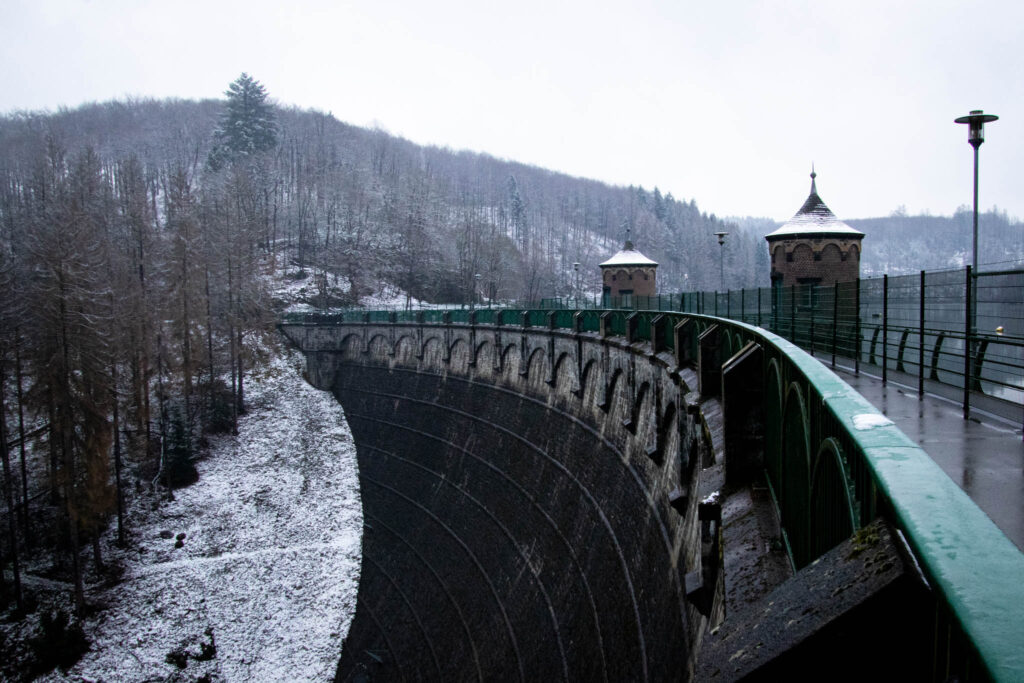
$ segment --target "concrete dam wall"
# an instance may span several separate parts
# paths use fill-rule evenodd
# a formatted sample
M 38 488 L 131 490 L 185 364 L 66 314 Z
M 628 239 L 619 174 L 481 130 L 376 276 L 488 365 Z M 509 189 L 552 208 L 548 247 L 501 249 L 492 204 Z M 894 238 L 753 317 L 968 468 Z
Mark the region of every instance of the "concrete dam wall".
M 699 398 L 695 371 L 677 367 L 675 357 L 620 338 L 543 329 L 466 326 L 352 324 L 333 327 L 283 326 L 285 333 L 307 353 L 309 381 L 333 391 L 343 406 L 357 444 L 364 511 L 363 566 L 356 614 L 339 663 L 338 680 L 378 679 L 509 680 L 665 680 L 691 678 L 701 633 L 723 608 L 716 507 L 706 501 L 714 466 L 721 421 L 718 398 Z

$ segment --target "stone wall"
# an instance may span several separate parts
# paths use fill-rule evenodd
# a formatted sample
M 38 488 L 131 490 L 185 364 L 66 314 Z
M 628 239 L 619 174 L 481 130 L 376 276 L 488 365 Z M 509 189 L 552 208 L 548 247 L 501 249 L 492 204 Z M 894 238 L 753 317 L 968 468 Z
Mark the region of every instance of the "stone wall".
M 338 669 L 339 681 L 364 673 L 382 678 L 490 679 L 661 680 L 690 678 L 707 620 L 721 619 L 718 521 L 701 503 L 723 446 L 719 399 L 699 397 L 694 370 L 677 368 L 672 354 L 653 354 L 648 344 L 626 344 L 624 339 L 523 327 L 352 323 L 332 327 L 284 326 L 289 337 L 307 353 L 309 380 L 334 391 L 343 406 L 357 443 L 364 510 L 363 569 L 356 615 Z

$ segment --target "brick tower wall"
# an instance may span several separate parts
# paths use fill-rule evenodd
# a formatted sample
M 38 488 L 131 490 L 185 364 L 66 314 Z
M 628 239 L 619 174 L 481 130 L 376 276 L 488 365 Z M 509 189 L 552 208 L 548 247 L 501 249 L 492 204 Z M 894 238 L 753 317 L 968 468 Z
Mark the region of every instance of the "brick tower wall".
M 619 295 L 622 290 L 631 290 L 634 296 L 652 296 L 656 294 L 656 266 L 613 266 L 602 268 L 602 274 L 603 286 L 608 289 L 608 294 L 614 297 Z
M 773 282 L 781 278 L 783 286 L 812 282 L 825 285 L 856 280 L 859 276 L 860 238 L 808 237 L 787 239 L 783 238 L 770 241 L 768 245 L 771 259 L 771 274 Z

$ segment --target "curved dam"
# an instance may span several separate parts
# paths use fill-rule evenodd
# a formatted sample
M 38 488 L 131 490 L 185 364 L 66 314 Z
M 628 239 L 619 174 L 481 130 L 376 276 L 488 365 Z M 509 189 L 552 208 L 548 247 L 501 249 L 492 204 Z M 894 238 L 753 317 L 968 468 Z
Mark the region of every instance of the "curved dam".
M 481 680 L 658 680 L 687 678 L 705 618 L 686 597 L 686 573 L 701 571 L 701 524 L 697 515 L 698 460 L 713 461 L 712 433 L 699 410 L 693 370 L 677 370 L 672 353 L 653 354 L 648 344 L 629 345 L 621 338 L 495 327 L 368 326 L 357 329 L 285 329 L 307 352 L 310 381 L 322 388 L 331 388 L 343 406 L 357 444 L 364 511 L 363 565 L 356 615 L 342 653 L 337 678 Z M 716 588 L 705 586 L 707 611 Z
M 908 680 L 1019 680 L 1024 663 L 1009 634 L 1018 629 L 1024 557 L 925 453 L 853 389 L 793 344 L 759 328 L 710 316 L 650 311 L 371 312 L 297 316 L 279 327 L 307 356 L 307 380 L 339 398 L 355 438 L 364 513 L 362 572 L 355 615 L 337 666 L 336 680 L 776 680 L 836 670 L 852 681 L 885 674 Z M 850 651 L 871 651 L 872 657 L 848 658 Z

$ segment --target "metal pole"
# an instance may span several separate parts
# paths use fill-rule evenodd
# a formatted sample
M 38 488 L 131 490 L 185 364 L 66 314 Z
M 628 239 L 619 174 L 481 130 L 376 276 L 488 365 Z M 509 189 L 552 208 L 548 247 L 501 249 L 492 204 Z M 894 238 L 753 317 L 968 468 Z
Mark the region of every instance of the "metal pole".
M 717 318 L 719 312 L 718 309 L 718 303 L 719 295 L 718 297 L 718 293 L 717 289 L 714 293 L 714 314 Z
M 833 292 L 833 314 L 832 337 L 832 351 L 831 364 L 833 368 L 836 366 L 837 328 L 838 328 L 838 311 L 839 285 L 838 281 L 834 283 Z
M 888 274 L 883 275 L 883 317 L 882 340 L 882 378 L 883 386 L 887 382 L 888 346 L 887 342 L 888 330 Z
M 861 281 L 859 277 L 855 280 L 855 303 L 854 350 L 855 374 L 859 374 L 860 357 L 861 349 L 860 337 L 861 333 L 860 298 L 860 285 Z
M 970 379 L 971 375 L 970 360 L 971 329 L 973 320 L 972 299 L 973 294 L 972 289 L 972 270 L 971 266 L 967 266 L 965 280 L 965 329 L 964 352 L 964 383 L 963 406 L 963 419 L 969 419 L 970 409 Z
M 973 146 L 974 163 L 973 178 L 973 224 L 972 273 L 977 274 L 979 265 L 979 240 L 978 229 L 979 207 L 978 187 L 979 167 L 979 151 L 980 143 Z M 971 304 L 970 309 L 972 313 L 970 321 L 970 332 L 973 338 L 977 333 L 977 289 L 975 283 L 971 283 Z M 971 349 L 973 356 L 973 345 Z M 972 341 L 972 345 L 977 342 Z
M 757 310 L 757 326 L 761 327 L 762 322 L 761 317 L 761 293 L 763 288 L 758 288 L 757 291 L 758 295 Z
M 976 274 L 978 267 L 978 176 L 979 154 L 979 145 L 973 145 L 974 161 L 973 184 L 973 235 L 972 264 L 973 270 Z
M 798 285 L 795 284 L 790 286 L 790 300 L 791 308 L 789 338 L 795 345 L 797 342 L 795 328 L 796 300 L 797 289 Z
M 724 286 L 724 240 L 720 239 L 720 289 L 725 289 Z M 975 171 L 975 177 L 977 177 L 977 173 Z M 975 215 L 977 211 L 975 207 Z M 977 180 L 974 181 L 977 183 Z M 976 154 L 977 157 L 977 151 Z
M 925 299 L 926 271 L 921 270 L 920 275 L 920 299 L 919 322 L 919 371 L 918 386 L 919 400 L 923 400 L 924 396 L 924 378 L 925 334 Z
M 810 353 L 813 358 L 815 354 L 815 298 L 817 291 L 817 286 L 812 284 L 810 286 L 810 312 L 809 335 Z

